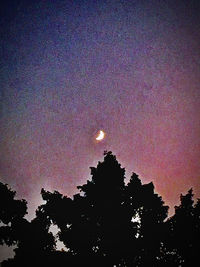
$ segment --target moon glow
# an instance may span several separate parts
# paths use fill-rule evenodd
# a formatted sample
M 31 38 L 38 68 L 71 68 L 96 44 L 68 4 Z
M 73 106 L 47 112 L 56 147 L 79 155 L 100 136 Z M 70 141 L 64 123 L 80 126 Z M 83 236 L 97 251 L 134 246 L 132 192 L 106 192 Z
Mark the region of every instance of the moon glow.
M 97 141 L 100 141 L 104 139 L 105 135 L 105 134 L 101 129 L 98 133 L 98 134 L 96 138 Z

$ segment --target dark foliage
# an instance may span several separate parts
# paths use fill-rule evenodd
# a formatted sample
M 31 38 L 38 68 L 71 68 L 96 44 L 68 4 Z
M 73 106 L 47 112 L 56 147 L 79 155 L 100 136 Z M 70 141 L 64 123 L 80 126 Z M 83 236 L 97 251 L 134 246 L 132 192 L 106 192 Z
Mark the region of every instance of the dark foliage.
M 166 223 L 168 230 L 168 236 L 166 244 L 171 250 L 176 252 L 180 259 L 181 266 L 196 266 L 199 257 L 198 252 L 199 254 L 199 248 L 200 226 L 200 200 L 194 205 L 192 189 L 190 189 L 186 195 L 181 195 L 180 200 L 181 201 L 180 205 L 175 207 L 175 212 L 174 216 L 169 219 Z
M 74 195 L 72 199 L 56 191 L 52 193 L 42 189 L 41 194 L 46 203 L 38 207 L 35 218 L 30 222 L 24 218 L 27 209 L 25 200 L 15 200 L 15 193 L 6 186 L 0 183 L 0 220 L 3 224 L 0 228 L 0 244 L 17 245 L 14 258 L 3 262 L 1 266 L 25 266 L 29 265 L 42 266 L 184 266 L 193 266 L 198 258 L 198 239 L 200 232 L 200 199 L 194 205 L 192 189 L 185 196 L 181 195 L 181 204 L 175 208 L 175 215 L 167 219 L 168 207 L 164 205 L 162 198 L 155 193 L 153 183 L 143 184 L 137 174 L 133 173 L 127 184 L 125 182 L 125 171 L 111 152 L 104 152 L 104 162 L 99 162 L 96 168 L 92 167 L 91 172 L 92 178 L 86 184 L 77 187 L 81 192 Z M 52 224 L 57 225 L 59 229 L 58 238 L 64 243 L 67 251 L 56 251 L 55 239 L 49 229 Z
M 48 252 L 52 251 L 55 247 L 55 242 L 54 238 L 52 234 L 48 232 L 50 225 L 50 220 L 43 216 L 44 215 L 37 210 L 36 217 L 31 222 L 27 221 L 24 217 L 27 212 L 27 204 L 25 200 L 15 200 L 15 192 L 9 189 L 7 185 L 0 183 L 0 222 L 3 224 L 0 228 L 0 240 L 1 244 L 13 245 L 17 245 L 15 252 L 16 254 L 14 260 L 10 260 L 4 263 L 3 262 L 3 266 L 20 266 L 27 265 L 28 261 L 34 262 L 36 258 L 40 258 L 45 257 Z
M 5 243 L 9 246 L 15 244 L 16 244 L 17 240 L 16 232 L 17 233 L 21 234 L 16 230 L 18 223 L 22 221 L 24 216 L 27 212 L 27 202 L 24 200 L 18 200 L 14 199 L 16 194 L 16 192 L 11 190 L 8 186 L 1 183 L 0 184 L 0 223 L 3 224 L 0 228 L 0 244 L 4 244 Z

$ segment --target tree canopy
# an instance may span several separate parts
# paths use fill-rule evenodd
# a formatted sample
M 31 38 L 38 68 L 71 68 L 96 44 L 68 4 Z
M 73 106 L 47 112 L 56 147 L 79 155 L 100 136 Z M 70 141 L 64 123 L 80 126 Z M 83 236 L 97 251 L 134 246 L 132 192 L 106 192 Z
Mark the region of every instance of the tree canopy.
M 200 229 L 200 201 L 194 204 L 192 188 L 187 194 L 180 197 L 181 202 L 179 206 L 175 207 L 175 213 L 171 218 L 167 218 L 168 214 L 168 208 L 164 203 L 161 196 L 154 192 L 154 183 L 143 184 L 138 175 L 134 172 L 129 181 L 125 182 L 125 169 L 121 167 L 115 156 L 110 152 L 104 151 L 104 162 L 98 162 L 97 167 L 91 167 L 91 179 L 81 186 L 76 187 L 80 191 L 71 198 L 64 196 L 57 191 L 51 192 L 42 189 L 41 194 L 45 203 L 36 209 L 36 217 L 30 222 L 23 218 L 27 212 L 27 204 L 25 200 L 15 200 L 15 192 L 0 182 L 0 222 L 4 225 L 0 226 L 0 243 L 9 245 L 16 244 L 15 255 L 14 259 L 4 261 L 1 266 L 27 266 L 29 261 L 37 265 L 80 266 L 192 266 L 196 259 L 198 251 L 197 246 Z M 56 239 L 50 231 L 50 225 L 56 225 L 59 230 L 57 237 L 66 247 L 65 251 L 56 251 Z

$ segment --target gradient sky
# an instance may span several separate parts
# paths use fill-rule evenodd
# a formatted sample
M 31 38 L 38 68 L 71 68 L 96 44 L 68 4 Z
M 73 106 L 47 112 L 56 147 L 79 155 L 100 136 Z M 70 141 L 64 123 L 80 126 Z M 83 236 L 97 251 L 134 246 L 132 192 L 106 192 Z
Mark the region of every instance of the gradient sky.
M 2 182 L 7 183 L 17 192 L 17 196 L 28 200 L 30 217 L 34 215 L 34 210 L 41 202 L 40 191 L 43 186 L 47 190 L 57 190 L 66 195 L 71 196 L 77 192 L 76 186 L 85 183 L 90 177 L 90 166 L 96 166 L 98 161 L 103 159 L 103 150 L 110 150 L 116 155 L 118 160 L 126 170 L 126 178 L 130 177 L 132 171 L 138 173 L 144 184 L 153 180 L 156 190 L 173 212 L 174 205 L 178 204 L 180 193 L 186 193 L 192 186 L 196 197 L 200 197 L 200 21 L 199 17 L 200 9 L 199 1 L 152 1 L 95 0 L 81 1 L 28 1 L 6 1 L 1 5 L 0 28 L 1 35 L 0 58 L 1 63 L 0 82 L 0 178 Z M 95 133 L 102 128 L 106 133 L 106 139 L 102 142 L 94 142 Z

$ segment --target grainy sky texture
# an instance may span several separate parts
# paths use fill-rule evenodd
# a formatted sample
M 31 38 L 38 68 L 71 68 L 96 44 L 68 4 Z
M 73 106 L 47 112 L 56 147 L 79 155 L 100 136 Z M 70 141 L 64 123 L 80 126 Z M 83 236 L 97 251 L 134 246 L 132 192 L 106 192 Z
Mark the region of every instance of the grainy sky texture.
M 0 28 L 1 34 L 0 59 L 1 63 L 0 80 L 0 178 L 2 182 L 7 183 L 17 192 L 17 197 L 28 199 L 30 216 L 33 216 L 36 206 L 41 203 L 40 191 L 42 187 L 48 190 L 57 190 L 69 196 L 77 192 L 76 186 L 85 183 L 90 176 L 89 166 L 96 166 L 98 161 L 103 159 L 103 150 L 111 150 L 125 169 L 128 179 L 132 171 L 137 172 L 144 183 L 153 181 L 156 190 L 173 210 L 174 205 L 179 203 L 179 196 L 193 187 L 196 197 L 200 197 L 200 34 L 200 1 L 178 1 L 174 0 L 156 1 L 89 0 L 85 1 L 26 1 L 6 1 L 1 5 Z M 105 141 L 97 143 L 94 141 L 95 135 L 100 128 L 106 132 Z

